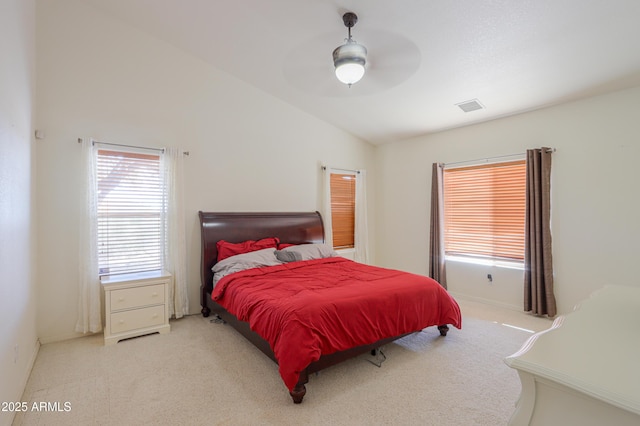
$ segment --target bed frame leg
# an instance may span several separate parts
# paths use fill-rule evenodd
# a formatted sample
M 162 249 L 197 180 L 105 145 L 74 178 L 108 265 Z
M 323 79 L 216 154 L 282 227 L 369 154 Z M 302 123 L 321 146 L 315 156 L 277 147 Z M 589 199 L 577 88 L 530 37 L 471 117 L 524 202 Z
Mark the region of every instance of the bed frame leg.
M 200 310 L 204 318 L 209 317 L 211 311 L 210 308 L 206 307 L 204 307 Z
M 446 336 L 448 331 L 449 331 L 449 327 L 446 325 L 439 325 L 438 328 L 439 331 L 441 336 Z
M 299 404 L 303 402 L 302 401 L 306 393 L 306 388 L 304 384 L 297 384 L 295 388 L 291 391 L 290 392 L 292 399 L 295 404 Z
M 298 382 L 292 391 L 289 392 L 295 404 L 299 404 L 303 402 L 302 401 L 306 393 L 306 389 L 305 384 L 308 383 L 308 373 L 306 369 L 300 374 Z

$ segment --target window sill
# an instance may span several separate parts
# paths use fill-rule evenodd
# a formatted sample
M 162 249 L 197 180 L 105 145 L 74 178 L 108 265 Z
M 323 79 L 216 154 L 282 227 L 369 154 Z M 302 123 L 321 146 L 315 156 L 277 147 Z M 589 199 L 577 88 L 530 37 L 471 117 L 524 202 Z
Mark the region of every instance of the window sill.
M 159 278 L 164 278 L 172 276 L 167 272 L 163 270 L 157 270 L 155 271 L 151 271 L 134 273 L 122 274 L 116 274 L 108 276 L 104 276 L 100 277 L 101 284 L 107 284 L 123 282 L 141 280 Z
M 456 256 L 448 255 L 444 258 L 448 261 L 489 266 L 501 268 L 510 269 L 524 270 L 524 266 L 523 262 L 502 260 L 483 258 Z
M 354 260 L 355 256 L 355 249 L 353 248 L 345 248 L 341 249 L 335 249 L 339 256 L 352 260 Z

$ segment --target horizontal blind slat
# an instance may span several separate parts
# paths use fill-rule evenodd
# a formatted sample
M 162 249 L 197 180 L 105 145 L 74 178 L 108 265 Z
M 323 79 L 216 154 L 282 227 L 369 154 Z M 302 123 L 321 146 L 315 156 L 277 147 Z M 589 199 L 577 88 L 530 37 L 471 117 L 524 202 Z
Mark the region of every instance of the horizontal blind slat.
M 355 179 L 354 175 L 330 173 L 331 210 L 332 230 L 334 248 L 349 248 L 354 247 L 355 213 Z
M 444 170 L 444 195 L 445 253 L 452 254 L 473 255 L 522 260 L 524 256 L 524 221 L 525 199 L 525 160 L 520 161 Z
M 160 159 L 159 155 L 107 150 L 99 150 L 97 158 L 98 204 L 98 226 L 99 264 L 102 275 L 158 270 L 162 268 L 163 245 L 162 240 L 164 191 L 160 169 Z

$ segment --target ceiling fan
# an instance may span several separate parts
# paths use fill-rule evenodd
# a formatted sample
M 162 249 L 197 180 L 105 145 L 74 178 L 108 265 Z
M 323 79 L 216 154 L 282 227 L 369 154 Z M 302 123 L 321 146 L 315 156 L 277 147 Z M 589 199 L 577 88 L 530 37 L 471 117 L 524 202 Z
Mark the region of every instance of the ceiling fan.
M 302 91 L 332 97 L 347 97 L 373 94 L 389 89 L 405 81 L 418 70 L 421 59 L 420 51 L 415 43 L 401 35 L 387 30 L 368 27 L 362 24 L 358 29 L 358 42 L 352 37 L 351 30 L 358 21 L 358 16 L 352 12 L 342 13 L 342 21 L 348 30 L 348 37 L 343 40 L 343 44 L 335 47 L 338 36 L 334 32 L 321 34 L 308 39 L 287 53 L 284 64 L 284 76 L 289 83 Z

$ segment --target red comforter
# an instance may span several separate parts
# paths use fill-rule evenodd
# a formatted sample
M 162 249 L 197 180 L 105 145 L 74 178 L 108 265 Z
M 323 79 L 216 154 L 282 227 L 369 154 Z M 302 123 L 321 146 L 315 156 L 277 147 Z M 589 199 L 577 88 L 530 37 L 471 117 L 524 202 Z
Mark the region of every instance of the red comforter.
M 323 355 L 375 342 L 381 339 L 421 330 L 429 326 L 449 324 L 461 328 L 461 315 L 457 303 L 439 283 L 427 277 L 409 273 L 366 265 L 338 257 L 286 263 L 281 265 L 250 269 L 228 275 L 219 281 L 212 292 L 212 299 L 241 320 L 249 323 L 251 328 L 269 342 L 278 361 L 280 374 L 290 392 L 298 382 L 300 372 Z

